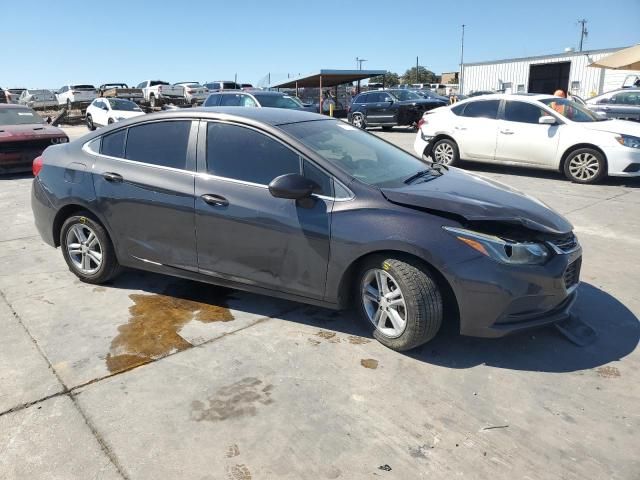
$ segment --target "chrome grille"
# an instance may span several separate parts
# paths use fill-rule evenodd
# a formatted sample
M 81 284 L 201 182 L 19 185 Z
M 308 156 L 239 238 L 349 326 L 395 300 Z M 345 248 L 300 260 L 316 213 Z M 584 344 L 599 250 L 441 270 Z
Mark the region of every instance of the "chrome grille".
M 572 232 L 570 234 L 550 240 L 550 242 L 559 249 L 564 252 L 570 251 L 574 249 L 578 246 L 578 242 L 576 237 Z
M 563 278 L 564 278 L 565 288 L 568 290 L 575 286 L 579 283 L 579 279 L 581 263 L 581 258 L 579 258 L 573 262 L 569 265 L 565 271 Z

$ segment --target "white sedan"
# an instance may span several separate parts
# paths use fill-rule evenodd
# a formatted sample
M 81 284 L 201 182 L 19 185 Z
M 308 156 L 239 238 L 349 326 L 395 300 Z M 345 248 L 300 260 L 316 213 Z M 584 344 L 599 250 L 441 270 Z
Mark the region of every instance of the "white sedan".
M 130 100 L 117 98 L 97 98 L 87 107 L 86 114 L 86 123 L 89 130 L 94 130 L 99 126 L 105 126 L 121 120 L 132 118 L 137 116 L 144 115 L 144 113 L 139 106 Z
M 569 100 L 547 95 L 496 94 L 473 98 L 427 112 L 420 121 L 414 149 L 418 155 L 431 157 L 435 162 L 454 166 L 460 160 L 539 168 L 562 171 L 570 180 L 580 183 L 594 183 L 607 176 L 640 177 L 640 123 L 621 120 L 608 120 Z

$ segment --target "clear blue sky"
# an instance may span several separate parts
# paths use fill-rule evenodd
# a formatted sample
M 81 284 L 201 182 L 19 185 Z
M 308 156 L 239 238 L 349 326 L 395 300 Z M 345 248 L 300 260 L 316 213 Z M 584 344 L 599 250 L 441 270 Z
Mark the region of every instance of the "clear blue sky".
M 562 52 L 565 47 L 577 46 L 579 35 L 578 19 L 587 18 L 589 34 L 584 49 L 595 49 L 626 46 L 640 42 L 640 0 L 571 0 L 526 2 L 494 0 L 445 2 L 370 0 L 356 2 L 351 0 L 299 1 L 282 0 L 262 1 L 139 0 L 71 1 L 70 0 L 2 1 L 0 87 L 15 86 L 57 88 L 66 83 L 87 83 L 126 82 L 132 85 L 151 77 L 172 82 L 232 79 L 237 72 L 238 81 L 256 83 L 270 71 L 273 80 L 322 68 L 356 68 L 355 56 L 368 59 L 363 68 L 385 69 L 402 73 L 420 58 L 420 64 L 438 73 L 457 70 L 460 56 L 460 24 L 466 23 L 465 62 Z

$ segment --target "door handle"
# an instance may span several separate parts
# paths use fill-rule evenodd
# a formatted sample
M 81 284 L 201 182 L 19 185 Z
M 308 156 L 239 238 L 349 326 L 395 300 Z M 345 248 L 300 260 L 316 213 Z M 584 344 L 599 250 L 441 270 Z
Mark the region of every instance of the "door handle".
M 104 179 L 109 182 L 113 182 L 115 183 L 119 182 L 123 182 L 123 177 L 119 174 L 111 172 L 104 172 L 103 175 Z
M 507 135 L 511 135 L 515 133 L 514 132 L 510 130 L 500 130 L 500 133 Z
M 228 206 L 229 204 L 228 200 L 226 198 L 219 195 L 211 194 L 205 194 L 201 196 L 202 200 L 206 203 L 213 206 Z

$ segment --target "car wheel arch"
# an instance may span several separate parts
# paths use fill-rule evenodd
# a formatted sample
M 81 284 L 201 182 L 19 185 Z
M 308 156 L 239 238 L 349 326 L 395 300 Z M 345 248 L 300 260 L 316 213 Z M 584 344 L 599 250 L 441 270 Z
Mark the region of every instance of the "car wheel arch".
M 362 266 L 372 257 L 387 256 L 411 263 L 420 265 L 433 277 L 442 294 L 444 310 L 444 318 L 448 323 L 455 322 L 456 331 L 459 331 L 459 304 L 457 298 L 449 280 L 441 273 L 439 269 L 423 258 L 414 254 L 402 250 L 386 249 L 382 249 L 368 252 L 353 260 L 350 264 L 344 271 L 340 279 L 338 293 L 339 297 L 338 301 L 340 308 L 347 308 L 352 304 L 356 297 L 353 293 L 356 277 Z
M 58 210 L 54 218 L 52 230 L 55 247 L 60 247 L 60 235 L 64 222 L 70 217 L 80 212 L 86 212 L 102 225 L 107 232 L 115 248 L 117 241 L 111 233 L 110 227 L 106 221 L 91 208 L 85 205 L 78 203 L 71 203 L 63 206 Z
M 430 148 L 431 148 L 439 141 L 445 139 L 449 140 L 455 143 L 458 148 L 458 151 L 460 151 L 460 146 L 456 139 L 450 135 L 445 133 L 439 133 L 434 136 L 433 140 L 429 143 Z M 423 153 L 425 155 L 430 155 L 430 150 L 427 154 L 427 147 Z
M 603 156 L 605 164 L 605 168 L 609 169 L 608 168 L 608 162 L 607 157 L 604 151 L 599 147 L 593 144 L 587 143 L 581 143 L 575 144 L 567 148 L 561 157 L 558 167 L 559 172 L 564 172 L 564 166 L 566 161 L 571 154 L 573 152 L 580 149 L 587 148 L 592 149 L 598 152 Z

